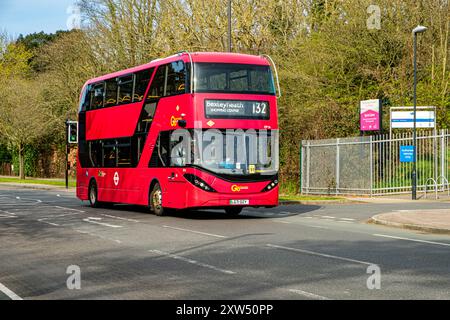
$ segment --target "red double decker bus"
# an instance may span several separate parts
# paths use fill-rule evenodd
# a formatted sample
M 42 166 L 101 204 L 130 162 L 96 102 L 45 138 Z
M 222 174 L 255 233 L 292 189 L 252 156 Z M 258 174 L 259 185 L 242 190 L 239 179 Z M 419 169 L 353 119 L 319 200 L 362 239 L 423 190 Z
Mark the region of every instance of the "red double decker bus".
M 77 174 L 77 198 L 90 201 L 91 206 L 96 207 L 104 203 L 123 203 L 147 206 L 158 216 L 174 209 L 199 208 L 223 208 L 228 214 L 239 214 L 244 207 L 270 207 L 278 205 L 278 125 L 276 91 L 272 70 L 277 71 L 270 57 L 227 53 L 196 53 L 182 52 L 167 58 L 155 60 L 147 64 L 89 80 L 83 87 L 80 99 Z

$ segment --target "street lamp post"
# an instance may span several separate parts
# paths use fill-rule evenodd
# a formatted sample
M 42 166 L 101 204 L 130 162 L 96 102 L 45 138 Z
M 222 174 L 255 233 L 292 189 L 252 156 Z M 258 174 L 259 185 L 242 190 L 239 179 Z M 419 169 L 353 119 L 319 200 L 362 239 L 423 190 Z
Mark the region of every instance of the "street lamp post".
M 414 158 L 412 176 L 412 200 L 417 200 L 417 146 L 416 123 L 416 119 L 417 99 L 416 95 L 417 79 L 417 34 L 425 32 L 427 28 L 419 25 L 412 30 L 414 41 L 413 47 L 414 63 L 414 74 L 413 97 L 413 105 L 414 109 L 413 114 L 413 142 Z
M 228 0 L 228 51 L 231 52 L 232 50 L 232 43 L 231 26 L 231 20 L 232 10 L 231 12 L 232 7 L 231 0 Z

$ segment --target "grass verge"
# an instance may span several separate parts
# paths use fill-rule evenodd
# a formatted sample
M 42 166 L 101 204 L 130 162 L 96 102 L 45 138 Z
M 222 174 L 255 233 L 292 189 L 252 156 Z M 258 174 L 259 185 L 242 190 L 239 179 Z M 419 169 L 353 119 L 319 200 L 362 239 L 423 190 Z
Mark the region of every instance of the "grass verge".
M 62 180 L 52 179 L 42 179 L 28 178 L 24 180 L 14 177 L 0 177 L 0 183 L 10 183 L 31 184 L 38 184 L 56 186 L 65 187 L 65 180 L 61 179 Z M 74 180 L 69 180 L 69 187 L 76 187 L 76 181 Z
M 308 195 L 280 195 L 279 200 L 282 201 L 312 201 L 331 200 L 345 200 L 345 198 L 339 197 L 322 196 Z

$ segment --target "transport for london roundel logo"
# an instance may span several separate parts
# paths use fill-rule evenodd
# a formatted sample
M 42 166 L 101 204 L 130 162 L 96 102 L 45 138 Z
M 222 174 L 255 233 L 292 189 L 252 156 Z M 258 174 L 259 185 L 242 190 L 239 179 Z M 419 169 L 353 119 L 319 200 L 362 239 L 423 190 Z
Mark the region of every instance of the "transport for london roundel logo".
M 118 186 L 119 182 L 119 176 L 118 172 L 115 172 L 113 179 L 115 186 Z

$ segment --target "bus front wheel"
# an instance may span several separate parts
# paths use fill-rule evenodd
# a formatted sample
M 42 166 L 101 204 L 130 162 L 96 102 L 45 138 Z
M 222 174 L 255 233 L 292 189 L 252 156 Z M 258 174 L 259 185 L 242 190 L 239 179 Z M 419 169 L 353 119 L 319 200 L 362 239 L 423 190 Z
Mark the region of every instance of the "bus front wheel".
M 91 207 L 96 208 L 98 208 L 100 205 L 98 198 L 97 186 L 95 181 L 91 181 L 91 182 L 89 185 L 88 193 L 89 195 L 89 200 Z
M 155 215 L 160 216 L 164 216 L 166 211 L 163 207 L 162 204 L 162 191 L 160 186 L 159 183 L 156 183 L 153 188 L 151 193 L 150 194 L 149 205 L 150 203 L 150 208 L 154 213 Z

